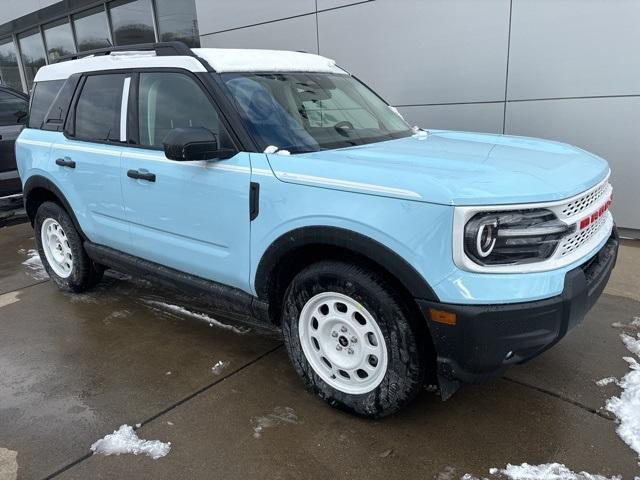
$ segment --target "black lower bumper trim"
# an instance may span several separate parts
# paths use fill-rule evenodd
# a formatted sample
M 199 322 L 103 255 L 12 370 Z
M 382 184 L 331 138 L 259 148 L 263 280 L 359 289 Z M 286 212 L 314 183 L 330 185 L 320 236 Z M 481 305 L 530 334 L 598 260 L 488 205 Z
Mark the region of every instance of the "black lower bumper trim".
M 471 305 L 449 304 L 417 300 L 427 320 L 437 354 L 438 376 L 468 383 L 478 383 L 499 375 L 511 364 L 523 362 L 532 358 L 554 345 L 572 328 L 579 324 L 600 296 L 609 278 L 616 261 L 619 241 L 615 229 L 611 237 L 596 255 L 579 267 L 567 272 L 562 294 L 548 299 L 523 303 L 491 305 Z M 444 324 L 431 320 L 430 308 L 456 313 L 457 320 L 455 325 Z

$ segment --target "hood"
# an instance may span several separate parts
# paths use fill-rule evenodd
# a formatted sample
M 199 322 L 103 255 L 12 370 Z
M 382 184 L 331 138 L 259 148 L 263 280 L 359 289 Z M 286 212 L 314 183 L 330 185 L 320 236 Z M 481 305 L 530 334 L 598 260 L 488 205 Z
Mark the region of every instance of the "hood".
M 275 176 L 282 181 L 450 205 L 481 205 L 544 202 L 564 199 L 578 194 L 594 186 L 608 175 L 609 169 L 606 161 L 581 149 L 557 142 L 530 138 L 448 131 L 431 131 L 428 135 L 411 137 L 354 147 L 293 155 L 267 155 Z

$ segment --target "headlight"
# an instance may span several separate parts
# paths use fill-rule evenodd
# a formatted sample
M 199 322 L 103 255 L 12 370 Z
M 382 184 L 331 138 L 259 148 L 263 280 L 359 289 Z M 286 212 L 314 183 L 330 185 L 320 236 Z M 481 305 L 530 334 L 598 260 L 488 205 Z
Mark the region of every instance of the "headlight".
M 476 263 L 482 265 L 508 265 L 530 263 L 545 260 L 553 254 L 560 240 L 575 228 L 558 220 L 554 213 L 546 209 L 534 209 L 530 210 L 518 210 L 503 212 L 484 212 L 476 214 L 466 224 L 464 230 L 464 250 L 467 256 Z

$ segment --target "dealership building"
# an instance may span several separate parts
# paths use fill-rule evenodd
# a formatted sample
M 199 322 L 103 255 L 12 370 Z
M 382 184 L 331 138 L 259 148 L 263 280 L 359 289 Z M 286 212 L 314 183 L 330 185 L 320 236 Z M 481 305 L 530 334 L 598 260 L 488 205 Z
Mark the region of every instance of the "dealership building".
M 290 49 L 318 53 L 335 59 L 339 65 L 361 78 L 398 109 L 410 123 L 433 129 L 441 128 L 542 137 L 578 145 L 607 159 L 611 163 L 615 219 L 625 235 L 640 238 L 640 50 L 640 2 L 633 0 L 481 0 L 100 0 L 0 0 L 0 82 L 29 92 L 37 69 L 65 55 L 112 45 L 179 40 L 191 46 Z

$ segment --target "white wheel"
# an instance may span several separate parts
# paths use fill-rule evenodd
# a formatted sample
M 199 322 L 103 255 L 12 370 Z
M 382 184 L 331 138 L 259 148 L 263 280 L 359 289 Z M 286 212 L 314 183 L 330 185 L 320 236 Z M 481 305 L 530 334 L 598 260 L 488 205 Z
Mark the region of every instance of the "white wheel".
M 58 221 L 52 218 L 47 218 L 42 222 L 41 235 L 42 247 L 47 261 L 52 270 L 61 278 L 67 278 L 71 275 L 73 268 L 73 257 L 69 241 L 66 234 Z
M 387 370 L 388 361 L 387 350 L 383 335 L 375 319 L 361 304 L 344 294 L 333 292 L 325 292 L 316 295 L 309 299 L 300 313 L 298 330 L 300 342 L 306 359 L 318 376 L 331 387 L 348 394 L 365 394 L 375 389 L 382 381 Z

